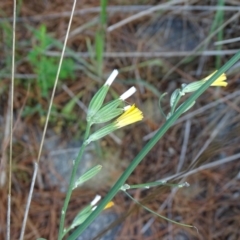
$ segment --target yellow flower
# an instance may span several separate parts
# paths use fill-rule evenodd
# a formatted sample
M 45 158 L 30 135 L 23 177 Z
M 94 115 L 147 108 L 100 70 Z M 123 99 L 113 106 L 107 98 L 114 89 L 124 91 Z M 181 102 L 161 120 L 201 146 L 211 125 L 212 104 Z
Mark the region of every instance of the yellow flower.
M 222 74 L 222 75 L 211 84 L 211 86 L 221 86 L 226 87 L 228 83 L 225 81 L 227 79 L 225 73 Z M 216 71 L 214 72 L 202 80 L 205 81 L 206 81 L 212 77 L 216 72 Z
M 114 207 L 114 202 L 112 201 L 110 201 L 105 207 L 104 209 L 107 209 L 112 207 L 113 205 Z
M 120 128 L 133 123 L 139 121 L 141 121 L 143 119 L 143 115 L 141 111 L 135 106 L 135 104 L 133 105 L 128 107 L 126 111 L 118 118 L 116 119 L 115 123 L 117 128 Z
M 134 105 L 130 106 L 128 106 L 124 108 L 124 110 L 125 112 L 113 122 L 109 124 L 90 135 L 88 139 L 86 140 L 85 144 L 89 144 L 90 142 L 95 141 L 104 137 L 117 129 L 136 122 L 139 121 L 141 121 L 143 119 L 143 115 L 141 111 Z

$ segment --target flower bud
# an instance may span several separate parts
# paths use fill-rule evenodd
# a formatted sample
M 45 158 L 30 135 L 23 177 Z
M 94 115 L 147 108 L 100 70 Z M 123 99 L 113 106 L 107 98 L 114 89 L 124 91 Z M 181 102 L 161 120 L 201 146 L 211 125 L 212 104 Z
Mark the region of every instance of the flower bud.
M 114 70 L 107 80 L 105 84 L 100 88 L 96 94 L 95 94 L 90 102 L 88 109 L 87 116 L 87 120 L 89 119 L 97 113 L 97 112 L 102 106 L 107 93 L 110 86 L 116 77 L 118 73 L 118 71 L 116 70 Z

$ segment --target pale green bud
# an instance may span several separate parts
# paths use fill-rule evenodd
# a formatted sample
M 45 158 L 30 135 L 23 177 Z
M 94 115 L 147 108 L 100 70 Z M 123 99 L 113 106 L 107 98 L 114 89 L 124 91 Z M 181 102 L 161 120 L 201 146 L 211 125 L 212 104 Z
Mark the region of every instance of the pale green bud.
M 98 165 L 90 169 L 86 172 L 77 180 L 76 181 L 73 187 L 74 190 L 76 188 L 85 182 L 89 180 L 95 176 L 95 175 L 99 173 L 102 168 L 102 166 L 100 165 Z
M 122 102 L 123 101 L 119 99 L 115 99 L 117 100 L 114 100 L 102 107 L 92 118 L 88 119 L 91 124 L 95 124 L 104 123 L 113 119 L 114 118 L 118 117 L 120 115 L 124 112 L 123 108 L 118 108 L 118 107 Z
M 107 80 L 105 84 L 100 88 L 96 94 L 95 94 L 90 102 L 88 109 L 87 116 L 87 120 L 89 119 L 96 114 L 98 110 L 102 107 L 104 100 L 108 91 L 109 87 L 112 83 L 116 77 L 118 73 L 118 71 L 116 70 L 114 70 Z
M 216 71 L 214 72 L 208 76 L 199 81 L 194 82 L 189 84 L 186 84 L 182 85 L 182 88 L 181 92 L 183 96 L 186 93 L 197 91 L 200 87 L 214 75 L 217 71 Z M 228 83 L 227 84 L 226 79 L 227 79 L 225 73 L 224 73 L 218 77 L 210 86 L 219 86 L 226 87 Z
M 182 95 L 185 95 L 183 94 L 193 92 L 199 89 L 205 82 L 203 81 L 197 81 L 192 83 L 191 83 L 184 86 L 182 86 L 182 90 L 181 91 Z
M 86 145 L 93 141 L 100 139 L 109 134 L 117 129 L 128 125 L 142 120 L 143 119 L 143 115 L 141 111 L 134 105 L 130 106 L 126 106 L 124 109 L 124 113 L 113 122 L 102 128 L 97 131 L 91 135 L 89 137 L 86 141 L 85 143 Z
M 83 223 L 86 219 L 92 212 L 92 207 L 93 206 L 89 205 L 88 206 L 84 208 L 84 209 L 80 211 L 74 219 L 70 227 L 70 229 L 71 229 Z
M 89 136 L 90 137 L 86 140 L 86 144 L 89 144 L 90 142 L 98 140 L 104 137 L 114 131 L 118 128 L 115 123 L 111 123 L 95 132 Z
M 174 105 L 175 107 L 176 101 L 176 100 L 180 100 L 179 99 L 180 90 L 178 89 L 176 89 L 172 94 L 170 99 L 170 103 L 171 109 Z
M 106 104 L 101 108 L 93 115 L 92 116 L 88 116 L 87 120 L 91 125 L 94 124 L 104 123 L 113 119 L 117 117 L 123 113 L 124 112 L 123 108 L 118 108 L 123 102 L 124 101 L 136 92 L 136 88 L 134 87 L 132 87 L 124 93 L 119 97 L 119 99 L 114 100 L 107 104 Z

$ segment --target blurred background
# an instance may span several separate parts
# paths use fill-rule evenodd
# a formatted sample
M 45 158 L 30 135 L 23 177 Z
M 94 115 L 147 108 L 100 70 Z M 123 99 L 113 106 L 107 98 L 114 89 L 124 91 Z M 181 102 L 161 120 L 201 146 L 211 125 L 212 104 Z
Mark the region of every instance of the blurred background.
M 144 113 L 144 121 L 117 131 L 88 147 L 78 172 L 79 175 L 96 164 L 101 164 L 104 169 L 93 179 L 74 191 L 67 216 L 67 221 L 69 225 L 80 209 L 92 200 L 96 194 L 105 195 L 134 157 L 165 121 L 159 109 L 159 98 L 163 93 L 168 92 L 162 101 L 162 107 L 166 114 L 169 110 L 169 95 L 184 83 L 189 83 L 207 76 L 227 62 L 238 51 L 240 44 L 240 2 L 236 0 L 177 0 L 173 1 L 135 0 L 89 1 L 83 0 L 77 2 L 48 128 L 36 184 L 26 228 L 25 240 L 38 238 L 57 239 L 59 219 L 72 163 L 81 145 L 85 126 L 86 109 L 91 98 L 115 68 L 120 72 L 107 97 L 108 101 L 116 98 L 133 85 L 138 89 L 137 93 L 126 102 L 131 104 L 135 103 Z M 199 98 L 193 108 L 187 112 L 177 121 L 144 159 L 128 180 L 127 184 L 139 184 L 167 178 L 172 183 L 186 181 L 191 185 L 187 188 L 176 189 L 164 186 L 145 190 L 140 189 L 128 191 L 133 197 L 154 211 L 177 222 L 193 225 L 198 229 L 182 227 L 157 217 L 137 205 L 121 192 L 114 199 L 115 206 L 103 212 L 100 216 L 79 239 L 132 240 L 177 239 L 181 240 L 196 239 L 216 239 L 239 240 L 240 192 L 239 157 L 240 109 L 239 62 L 227 72 L 228 86 L 224 88 L 211 87 Z M 52 1 L 33 1 L 18 1 L 17 6 L 16 39 L 16 65 L 14 105 L 14 127 L 12 183 L 12 239 L 18 239 L 33 171 L 33 164 L 37 157 L 48 107 L 71 11 L 73 2 L 60 0 Z M 1 162 L 0 169 L 0 239 L 6 239 L 7 182 L 6 178 L 9 149 L 9 127 L 10 105 L 9 96 L 11 76 L 13 1 L 0 1 L 0 158 Z

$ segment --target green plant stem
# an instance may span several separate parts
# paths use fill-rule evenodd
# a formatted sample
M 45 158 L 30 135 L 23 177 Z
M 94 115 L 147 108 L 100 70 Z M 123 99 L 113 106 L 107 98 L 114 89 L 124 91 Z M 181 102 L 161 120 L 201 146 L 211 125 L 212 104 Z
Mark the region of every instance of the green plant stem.
M 100 23 L 99 28 L 96 34 L 95 39 L 96 57 L 97 63 L 97 67 L 98 75 L 101 76 L 102 76 L 103 63 L 103 56 L 105 44 L 105 36 L 107 20 L 107 8 L 108 0 L 101 0 L 100 3 L 101 1 Z
M 100 18 L 100 22 L 102 26 L 106 25 L 107 21 L 107 10 L 108 0 L 101 0 L 101 7 Z
M 220 27 L 223 23 L 224 17 L 224 11 L 221 9 L 219 9 L 216 14 L 217 21 L 217 25 Z M 217 69 L 221 66 L 221 62 L 222 58 L 220 56 L 216 56 L 216 69 Z M 222 41 L 223 39 L 223 29 L 222 29 L 218 32 L 217 37 L 217 41 Z M 224 6 L 224 4 L 225 0 L 218 0 L 218 5 L 220 8 Z M 218 51 L 221 51 L 222 49 L 222 45 L 218 45 L 217 48 Z
M 64 199 L 64 204 L 61 212 L 61 216 L 59 229 L 58 240 L 60 240 L 63 238 L 64 234 L 64 225 L 66 214 L 66 213 L 71 196 L 73 189 L 74 184 L 76 176 L 76 173 L 80 162 L 82 158 L 82 156 L 87 145 L 86 143 L 86 139 L 88 138 L 90 132 L 90 128 L 91 126 L 88 122 L 87 124 L 83 143 L 80 149 L 77 157 L 74 163 L 68 188 L 65 200 Z
M 104 199 L 102 200 L 98 206 L 84 222 L 68 237 L 68 240 L 75 240 L 90 224 L 101 212 L 107 204 L 107 203 L 111 201 L 116 194 L 117 194 L 119 190 L 126 181 L 130 175 L 142 160 L 147 154 L 161 138 L 166 132 L 180 116 L 192 103 L 194 101 L 211 85 L 214 81 L 224 73 L 237 62 L 240 58 L 240 51 L 236 54 L 207 81 L 179 107 L 179 108 L 165 123 L 157 132 L 154 136 L 144 147 L 140 152 L 133 160 L 128 167 L 108 193 Z

